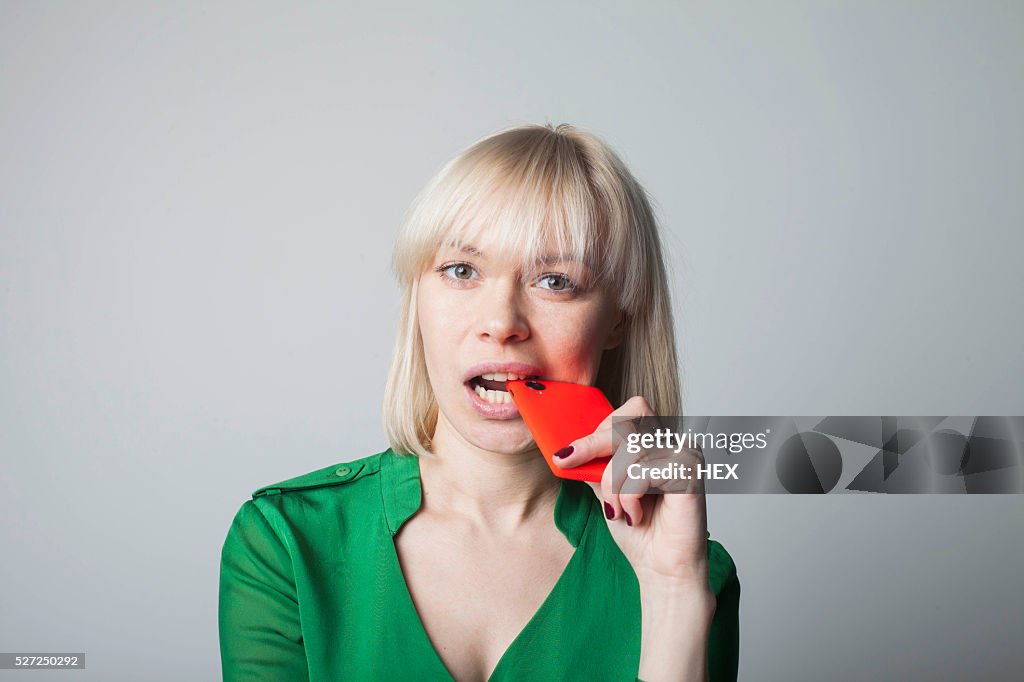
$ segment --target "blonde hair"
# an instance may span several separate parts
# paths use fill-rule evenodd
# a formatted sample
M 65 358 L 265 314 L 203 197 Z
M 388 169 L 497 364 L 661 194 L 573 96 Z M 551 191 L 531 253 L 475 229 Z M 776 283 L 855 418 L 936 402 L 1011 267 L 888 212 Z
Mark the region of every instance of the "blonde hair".
M 481 139 L 447 163 L 412 202 L 395 243 L 392 266 L 403 289 L 402 311 L 383 404 L 384 427 L 392 449 L 399 454 L 429 452 L 439 410 L 428 377 L 417 312 L 418 279 L 442 245 L 463 246 L 485 229 L 501 255 L 513 254 L 531 267 L 548 254 L 551 241 L 560 257 L 580 259 L 591 267 L 599 283 L 614 282 L 607 290 L 615 293 L 625 324 L 622 343 L 604 353 L 595 383 L 616 408 L 632 395 L 644 396 L 657 415 L 677 415 L 681 408 L 678 368 L 667 275 L 657 223 L 645 192 L 612 149 L 594 135 L 566 124 L 516 126 Z

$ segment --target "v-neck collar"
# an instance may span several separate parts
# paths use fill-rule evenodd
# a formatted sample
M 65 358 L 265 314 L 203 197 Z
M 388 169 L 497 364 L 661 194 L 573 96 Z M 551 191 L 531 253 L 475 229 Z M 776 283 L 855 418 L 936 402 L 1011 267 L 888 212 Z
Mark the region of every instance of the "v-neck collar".
M 421 639 L 424 649 L 431 651 L 440 676 L 452 677 L 429 637 L 413 602 L 393 540 L 401 526 L 418 511 L 423 500 L 418 457 L 414 455 L 399 455 L 388 449 L 380 457 L 381 491 L 385 519 L 391 540 L 388 552 L 388 567 L 385 572 L 393 581 L 393 589 L 401 593 L 401 599 L 410 614 L 410 623 L 414 623 L 417 631 L 414 636 Z M 503 652 L 487 680 L 502 680 L 510 675 L 508 668 L 513 665 L 521 649 L 534 637 L 543 620 L 548 617 L 558 596 L 578 573 L 582 552 L 580 545 L 593 508 L 593 495 L 585 482 L 562 479 L 554 510 L 555 524 L 575 549 L 566 566 L 538 609 Z
M 389 449 L 382 453 L 380 458 L 381 490 L 385 518 L 391 537 L 395 536 L 404 523 L 418 511 L 422 503 L 422 486 L 418 456 L 413 454 L 399 455 Z M 578 547 L 593 506 L 593 494 L 586 483 L 562 478 L 554 509 L 554 521 L 556 526 L 574 547 Z

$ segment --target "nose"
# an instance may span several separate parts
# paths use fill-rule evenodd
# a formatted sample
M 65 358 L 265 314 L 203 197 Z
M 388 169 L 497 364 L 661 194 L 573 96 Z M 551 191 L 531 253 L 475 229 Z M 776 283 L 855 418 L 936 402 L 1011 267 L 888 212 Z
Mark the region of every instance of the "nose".
M 477 314 L 478 335 L 481 340 L 497 342 L 502 344 L 520 342 L 530 337 L 530 330 L 520 290 L 515 281 L 511 279 L 504 281 L 491 281 L 487 294 L 479 298 Z

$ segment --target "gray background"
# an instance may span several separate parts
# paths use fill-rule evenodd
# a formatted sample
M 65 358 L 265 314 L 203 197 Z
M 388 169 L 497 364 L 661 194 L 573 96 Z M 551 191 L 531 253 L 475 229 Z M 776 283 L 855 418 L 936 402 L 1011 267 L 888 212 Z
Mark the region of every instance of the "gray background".
M 351 3 L 324 5 L 20 2 L 0 2 L 0 566 L 0 651 L 86 651 L 89 669 L 75 673 L 1 673 L 0 679 L 218 679 L 217 588 L 219 551 L 232 516 L 255 487 L 384 449 L 379 409 L 400 299 L 387 265 L 397 224 L 413 196 L 442 163 L 481 135 L 521 122 L 571 122 L 599 133 L 617 149 L 657 201 L 670 253 L 688 414 L 1024 414 L 1021 350 L 1023 9 L 1021 2 L 775 3 Z M 741 678 L 748 680 L 998 680 L 1024 669 L 1022 497 L 722 496 L 710 499 L 710 529 L 735 557 L 741 578 Z

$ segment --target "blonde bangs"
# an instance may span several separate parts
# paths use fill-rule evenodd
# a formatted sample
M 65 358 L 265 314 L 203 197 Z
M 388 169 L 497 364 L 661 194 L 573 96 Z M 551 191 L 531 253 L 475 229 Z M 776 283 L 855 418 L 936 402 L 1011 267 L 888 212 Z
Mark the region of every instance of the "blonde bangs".
M 393 268 L 403 285 L 420 275 L 444 245 L 458 249 L 479 244 L 484 234 L 496 257 L 519 263 L 523 271 L 532 271 L 551 258 L 582 261 L 598 283 L 614 282 L 623 310 L 632 310 L 640 292 L 621 285 L 627 262 L 635 262 L 635 230 L 628 228 L 636 220 L 621 208 L 630 204 L 616 187 L 603 185 L 584 144 L 539 125 L 512 129 L 478 142 L 446 166 L 414 202 L 395 246 Z

